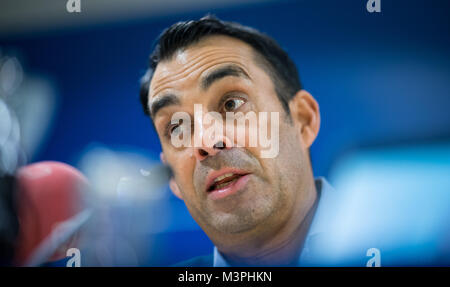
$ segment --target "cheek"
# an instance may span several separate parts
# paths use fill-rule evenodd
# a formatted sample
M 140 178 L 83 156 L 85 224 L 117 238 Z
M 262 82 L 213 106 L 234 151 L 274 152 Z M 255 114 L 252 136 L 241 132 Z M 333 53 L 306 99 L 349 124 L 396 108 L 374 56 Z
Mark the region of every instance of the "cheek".
M 298 176 L 298 172 L 302 171 L 303 155 L 303 151 L 301 147 L 301 143 L 295 128 L 282 120 L 284 122 L 280 122 L 279 137 L 279 151 L 278 156 L 274 159 L 277 164 L 277 168 L 279 168 L 285 175 L 289 174 L 289 175 L 293 174 Z
M 189 149 L 186 149 L 182 151 L 174 151 L 172 150 L 168 151 L 164 151 L 167 160 L 174 174 L 176 183 L 177 183 L 180 190 L 183 195 L 193 189 L 193 183 L 192 181 L 193 177 L 193 173 L 195 165 L 195 159 Z

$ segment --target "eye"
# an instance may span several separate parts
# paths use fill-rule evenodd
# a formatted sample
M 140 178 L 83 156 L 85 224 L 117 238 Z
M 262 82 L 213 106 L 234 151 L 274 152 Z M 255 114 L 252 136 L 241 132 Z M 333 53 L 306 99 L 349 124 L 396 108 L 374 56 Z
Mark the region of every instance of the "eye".
M 167 128 L 167 134 L 171 136 L 176 136 L 180 133 L 182 129 L 182 125 L 183 121 L 181 120 L 180 119 L 179 123 L 170 125 Z
M 181 129 L 180 125 L 175 125 L 177 126 L 172 126 L 169 131 L 170 133 L 170 135 L 178 135 L 181 130 Z
M 244 100 L 237 98 L 231 98 L 229 99 L 228 99 L 224 102 L 223 107 L 225 112 L 229 112 L 233 111 L 237 109 L 245 103 Z

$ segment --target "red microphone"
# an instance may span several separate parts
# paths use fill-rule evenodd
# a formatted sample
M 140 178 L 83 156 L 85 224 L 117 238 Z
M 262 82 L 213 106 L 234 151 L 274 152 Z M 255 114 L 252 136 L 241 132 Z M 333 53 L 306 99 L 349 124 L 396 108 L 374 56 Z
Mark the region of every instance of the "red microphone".
M 80 229 L 90 216 L 90 211 L 87 207 L 87 201 L 88 181 L 78 170 L 64 163 L 47 161 L 28 165 L 20 169 L 17 174 L 17 196 L 16 200 L 20 227 L 15 252 L 15 263 L 20 266 L 37 266 L 47 262 L 54 261 L 65 258 L 67 249 L 75 247 L 77 234 Z

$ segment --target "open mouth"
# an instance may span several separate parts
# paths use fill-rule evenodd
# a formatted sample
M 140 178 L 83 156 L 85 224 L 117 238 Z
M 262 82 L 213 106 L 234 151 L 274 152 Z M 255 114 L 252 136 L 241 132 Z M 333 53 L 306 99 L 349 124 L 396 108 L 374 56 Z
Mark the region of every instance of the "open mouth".
M 214 200 L 219 200 L 237 193 L 240 191 L 246 191 L 245 187 L 250 179 L 252 174 L 247 171 L 234 168 L 224 168 L 218 171 L 212 171 L 207 177 L 207 181 L 206 190 L 209 199 Z
M 243 176 L 247 175 L 245 174 L 226 173 L 226 174 L 217 177 L 212 183 L 207 190 L 209 192 L 214 191 L 212 190 L 217 190 L 225 188 L 231 185 Z

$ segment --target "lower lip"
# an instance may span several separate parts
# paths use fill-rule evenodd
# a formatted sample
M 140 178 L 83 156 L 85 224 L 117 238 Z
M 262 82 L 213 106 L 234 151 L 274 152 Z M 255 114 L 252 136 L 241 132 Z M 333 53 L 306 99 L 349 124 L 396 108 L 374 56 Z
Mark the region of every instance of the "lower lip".
M 220 189 L 215 190 L 208 192 L 208 197 L 212 199 L 213 200 L 217 200 L 223 198 L 224 198 L 235 193 L 244 187 L 250 178 L 250 174 L 248 174 L 241 177 L 237 180 L 230 184 Z

